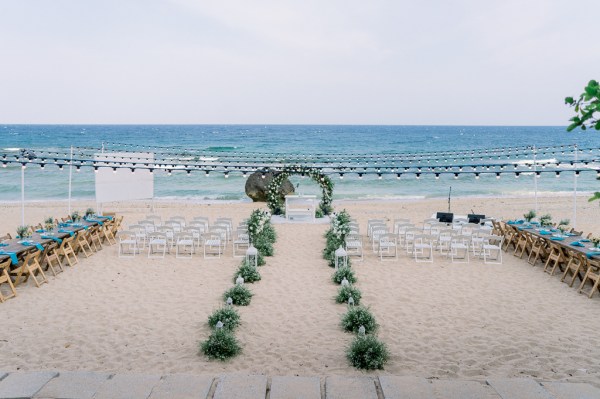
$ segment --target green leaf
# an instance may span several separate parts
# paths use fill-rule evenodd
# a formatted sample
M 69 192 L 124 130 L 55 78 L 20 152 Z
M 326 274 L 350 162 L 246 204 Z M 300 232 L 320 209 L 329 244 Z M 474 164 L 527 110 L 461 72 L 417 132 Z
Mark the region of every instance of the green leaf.
M 597 122 L 596 120 L 595 127 L 596 130 L 600 130 L 600 120 L 598 120 Z
M 574 101 L 573 97 L 566 97 L 565 99 L 565 103 L 568 104 L 573 104 L 574 102 Z
M 574 124 L 569 125 L 566 130 L 568 131 L 566 132 L 570 132 L 574 130 L 574 129 L 579 125 L 574 123 Z
M 592 195 L 592 197 L 588 199 L 588 202 L 591 202 L 596 200 L 600 200 L 600 192 L 595 192 L 593 197 Z

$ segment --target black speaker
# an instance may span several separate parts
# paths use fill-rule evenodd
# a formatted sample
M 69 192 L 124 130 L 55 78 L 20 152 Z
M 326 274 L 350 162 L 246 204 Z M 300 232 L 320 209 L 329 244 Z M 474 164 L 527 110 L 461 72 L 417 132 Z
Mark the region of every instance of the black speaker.
M 437 212 L 436 217 L 440 222 L 445 223 L 452 223 L 453 221 L 453 213 L 439 212 Z
M 481 220 L 481 219 L 485 219 L 485 215 L 479 214 L 468 214 L 468 222 L 470 223 L 479 224 Z

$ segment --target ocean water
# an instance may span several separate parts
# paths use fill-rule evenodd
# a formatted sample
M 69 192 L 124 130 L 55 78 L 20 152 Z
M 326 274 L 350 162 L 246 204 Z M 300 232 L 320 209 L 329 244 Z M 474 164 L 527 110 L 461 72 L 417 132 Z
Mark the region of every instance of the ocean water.
M 539 148 L 554 147 L 553 153 L 539 154 L 537 159 L 567 161 L 575 160 L 574 145 L 581 149 L 593 149 L 579 152 L 576 159 L 590 161 L 577 167 L 583 170 L 577 179 L 577 190 L 584 192 L 600 191 L 595 170 L 600 169 L 600 134 L 593 132 L 566 132 L 564 127 L 442 126 L 248 125 L 0 125 L 0 154 L 14 155 L 21 149 L 28 149 L 38 154 L 45 150 L 68 153 L 70 146 L 104 148 L 108 151 L 143 150 L 154 148 L 157 154 L 181 153 L 209 156 L 217 162 L 228 160 L 262 162 L 274 158 L 283 159 L 318 154 L 366 154 L 382 156 L 380 165 L 398 168 L 420 164 L 451 165 L 483 164 L 490 162 L 485 150 L 534 146 Z M 453 173 L 442 173 L 438 179 L 426 172 L 417 180 L 414 174 L 405 173 L 400 180 L 395 173 L 383 174 L 381 180 L 375 173 L 365 174 L 361 180 L 356 173 L 344 173 L 344 179 L 330 169 L 331 176 L 335 182 L 334 199 L 405 198 L 424 198 L 447 197 L 451 186 L 452 197 L 533 195 L 535 175 L 526 169 L 517 180 L 512 173 L 503 173 L 498 180 L 494 173 L 482 175 L 476 180 L 473 173 L 461 173 L 456 180 Z M 238 173 L 231 173 L 227 179 L 222 173 L 211 173 L 209 177 L 199 171 L 189 174 L 175 171 L 170 175 L 158 170 L 155 176 L 155 199 L 248 200 L 244 192 L 245 178 Z M 68 166 L 61 171 L 53 165 L 44 169 L 32 165 L 25 170 L 25 192 L 27 201 L 62 200 L 67 198 L 69 177 Z M 21 168 L 19 164 L 10 164 L 0 169 L 0 201 L 20 201 Z M 572 192 L 574 185 L 573 172 L 563 172 L 558 180 L 553 173 L 544 173 L 536 180 L 539 194 L 555 193 L 564 194 Z M 94 175 L 92 168 L 83 168 L 72 177 L 72 196 L 76 199 L 94 199 Z M 298 193 L 319 194 L 318 186 L 309 179 L 294 175 L 291 179 Z M 449 151 L 467 153 L 472 157 L 480 154 L 483 158 L 454 160 L 448 155 L 431 153 Z M 532 161 L 532 154 L 529 150 L 507 162 Z M 412 164 L 406 159 L 390 159 L 410 156 Z M 89 155 L 95 150 L 82 150 Z M 321 155 L 321 160 L 329 157 Z

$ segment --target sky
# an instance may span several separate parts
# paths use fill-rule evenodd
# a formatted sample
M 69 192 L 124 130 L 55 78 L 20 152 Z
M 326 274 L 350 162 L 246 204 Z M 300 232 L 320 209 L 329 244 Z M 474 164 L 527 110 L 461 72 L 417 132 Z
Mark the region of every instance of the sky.
M 573 112 L 564 105 L 564 97 L 581 93 L 589 79 L 600 79 L 600 58 L 597 17 L 600 13 L 600 0 L 296 0 L 161 0 L 0 0 L 0 123 L 139 124 L 331 124 L 458 125 L 565 125 Z

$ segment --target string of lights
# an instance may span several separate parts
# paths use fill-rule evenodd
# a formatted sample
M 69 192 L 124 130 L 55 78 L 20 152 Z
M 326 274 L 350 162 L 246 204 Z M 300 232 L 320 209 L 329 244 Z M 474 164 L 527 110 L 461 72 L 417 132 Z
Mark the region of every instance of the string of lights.
M 85 166 L 91 166 L 95 168 L 103 166 L 112 166 L 133 168 L 170 169 L 200 169 L 204 168 L 221 169 L 225 171 L 232 169 L 245 170 L 252 170 L 269 168 L 276 169 L 286 165 L 261 162 L 257 163 L 218 163 L 176 162 L 168 161 L 136 158 L 102 159 L 55 157 L 45 157 L 28 154 L 15 155 L 10 156 L 2 156 L 2 162 L 5 166 L 8 162 L 29 163 L 33 161 L 43 166 L 47 164 L 66 165 L 72 165 L 79 169 Z M 600 159 L 593 158 L 588 159 L 561 161 L 523 161 L 492 163 L 471 163 L 451 165 L 413 164 L 372 166 L 368 165 L 357 166 L 341 165 L 335 166 L 315 163 L 308 166 L 321 169 L 325 171 L 343 173 L 347 172 L 366 173 L 370 171 L 378 173 L 384 172 L 393 173 L 402 171 L 407 172 L 411 170 L 418 172 L 425 170 L 431 172 L 442 172 L 457 171 L 462 172 L 465 167 L 473 171 L 496 169 L 504 170 L 511 167 L 515 169 L 524 168 L 531 169 L 535 166 L 539 168 L 568 166 L 573 167 L 579 165 L 589 166 L 598 163 Z
M 583 157 L 586 153 L 593 154 L 594 151 L 600 153 L 600 148 L 591 147 L 581 149 L 565 151 L 565 150 L 548 151 L 541 153 L 536 153 L 537 156 L 562 154 L 561 155 L 571 154 L 577 151 L 577 154 L 581 156 L 583 162 L 590 161 Z M 50 151 L 37 151 L 25 150 L 24 153 L 31 158 L 40 158 L 39 154 L 44 154 L 48 155 L 45 159 L 61 160 L 67 158 L 68 154 L 64 152 Z M 359 160 L 347 161 L 324 160 L 318 162 L 314 159 L 310 166 L 327 165 L 338 165 L 338 167 L 345 167 L 349 164 L 359 163 Z M 375 165 L 401 161 L 411 163 L 424 161 L 421 159 L 394 159 L 376 160 L 363 160 L 362 163 L 367 165 L 371 164 Z M 233 165 L 240 164 L 241 160 L 215 159 L 191 159 L 196 164 L 212 164 L 216 162 Z M 479 160 L 500 161 L 491 157 L 469 157 L 467 158 L 444 158 L 442 163 L 447 164 L 455 162 L 461 162 Z M 148 158 L 137 156 L 133 154 L 129 156 L 111 155 L 111 159 L 122 160 L 148 162 Z M 291 164 L 304 162 L 294 159 L 282 157 L 275 162 L 266 160 L 258 164 L 264 165 L 267 164 Z M 161 157 L 155 157 L 155 162 L 168 163 L 190 161 L 189 157 L 184 159 Z M 23 154 L 4 153 L 0 155 L 4 159 L 11 157 L 18 159 Z M 442 159 L 427 158 L 426 161 L 440 163 Z M 546 160 L 541 162 L 548 164 L 556 163 L 560 164 L 561 161 Z M 90 156 L 83 153 L 78 153 L 79 160 L 83 161 L 83 157 Z M 249 158 L 242 164 L 249 165 L 256 165 L 256 162 L 250 162 Z M 506 159 L 508 160 L 525 154 L 514 154 Z M 251 160 L 257 159 L 257 157 L 253 157 Z
M 341 172 L 322 169 L 321 173 L 332 176 L 336 175 L 341 179 L 348 175 L 355 175 L 360 179 L 365 176 L 376 175 L 379 180 L 384 177 L 395 176 L 398 180 L 404 175 L 414 176 L 417 180 L 424 176 L 433 176 L 438 179 L 442 176 L 453 176 L 456 180 L 462 175 L 472 175 L 477 179 L 481 176 L 494 175 L 499 179 L 501 175 L 512 174 L 516 179 L 523 175 L 534 175 L 539 178 L 542 174 L 553 174 L 558 178 L 563 173 L 570 172 L 577 176 L 581 173 L 595 172 L 600 179 L 600 169 L 588 168 L 555 169 L 551 170 L 536 170 L 532 172 L 529 168 L 511 171 L 499 170 L 490 170 L 486 168 L 481 170 L 474 169 L 465 171 L 463 166 L 456 170 L 437 170 L 433 168 L 412 169 L 408 168 L 393 170 L 361 171 L 354 170 Z M 110 168 L 115 172 L 128 170 L 134 174 L 136 170 L 147 171 L 153 174 L 155 170 L 162 170 L 169 175 L 175 172 L 187 173 L 187 175 L 200 172 L 208 176 L 211 172 L 223 174 L 226 179 L 231 174 L 239 174 L 245 177 L 250 173 L 257 171 L 261 172 L 263 177 L 269 172 L 278 172 L 281 168 L 266 167 L 258 169 L 254 168 L 242 168 L 228 169 L 222 166 L 214 165 L 210 168 L 191 167 L 184 165 L 152 165 L 144 166 L 113 163 L 109 165 L 104 164 L 100 165 L 74 164 L 77 171 L 91 167 L 96 171 L 100 168 Z M 9 165 L 20 165 L 24 169 L 30 165 L 34 165 L 44 169 L 47 163 L 26 159 L 19 160 L 3 160 L 1 165 L 5 168 Z M 64 164 L 57 164 L 60 171 L 66 166 L 72 166 L 66 159 Z
M 509 153 L 515 151 L 534 150 L 533 146 L 505 147 L 472 149 L 449 151 L 417 152 L 396 152 L 388 154 L 374 153 L 338 153 L 334 152 L 306 154 L 298 154 L 306 158 L 339 156 L 350 157 L 365 157 L 369 158 L 387 156 L 442 156 L 468 154 L 474 155 L 479 154 Z M 144 149 L 147 151 L 159 152 L 157 150 L 175 151 L 179 149 L 175 147 L 159 146 L 147 146 L 143 145 L 114 142 L 109 142 L 104 144 L 117 146 L 118 147 Z M 230 154 L 238 155 L 257 156 L 255 155 L 266 156 L 280 156 L 283 154 L 268 152 L 240 152 L 234 151 Z M 539 147 L 535 150 L 542 151 L 553 149 L 567 149 L 574 146 L 571 144 L 561 144 L 563 145 Z M 193 149 L 186 149 L 187 154 L 196 152 L 222 155 L 228 153 L 205 150 Z M 77 147 L 80 148 L 91 148 L 89 147 Z

